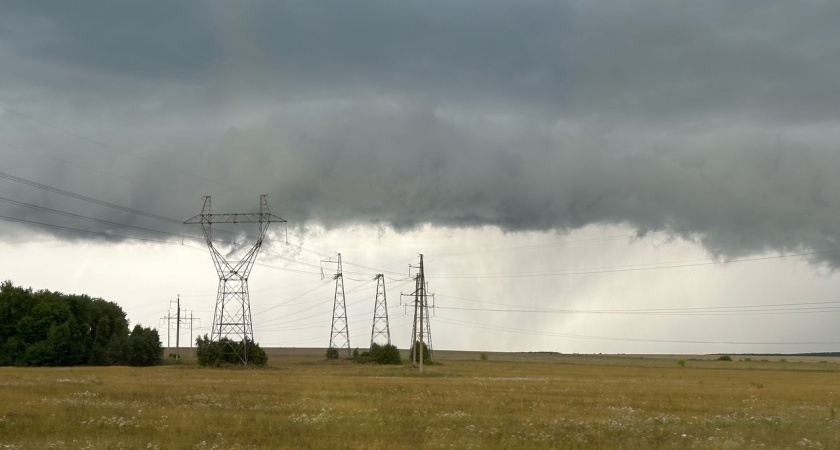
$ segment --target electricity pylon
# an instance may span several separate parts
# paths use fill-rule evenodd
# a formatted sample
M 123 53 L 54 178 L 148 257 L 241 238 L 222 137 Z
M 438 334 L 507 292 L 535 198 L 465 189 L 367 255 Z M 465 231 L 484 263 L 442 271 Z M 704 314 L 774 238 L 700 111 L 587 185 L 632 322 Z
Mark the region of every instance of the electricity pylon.
M 420 258 L 419 272 L 416 277 L 416 287 L 414 293 L 414 321 L 412 329 L 411 346 L 411 356 L 412 365 L 419 359 L 419 369 L 422 373 L 423 367 L 423 350 L 424 344 L 428 350 L 430 359 L 433 360 L 431 333 L 429 319 L 429 313 L 427 287 L 425 280 L 423 256 L 421 253 Z
M 267 202 L 267 195 L 260 195 L 260 213 L 211 214 L 211 196 L 205 196 L 201 213 L 187 220 L 184 224 L 201 224 L 219 279 L 217 297 L 211 334 L 211 341 L 218 341 L 226 337 L 233 343 L 242 343 L 241 349 L 229 343 L 228 350 L 237 355 L 244 364 L 248 364 L 248 341 L 253 342 L 252 323 L 248 289 L 248 278 L 255 262 L 270 223 L 287 221 L 270 213 Z M 211 229 L 213 223 L 259 223 L 259 232 L 256 243 L 240 260 L 228 261 L 216 248 L 211 239 Z
M 337 263 L 337 271 L 334 277 L 336 282 L 333 313 L 330 338 L 329 347 L 337 349 L 346 348 L 347 356 L 351 356 L 349 335 L 342 270 L 341 255 L 339 252 Z M 323 261 L 327 263 L 333 261 Z
M 371 348 L 378 337 L 382 336 L 387 340 L 387 344 L 391 344 L 388 316 L 388 310 L 385 291 L 384 274 L 378 274 L 375 278 L 377 281 L 377 288 L 374 312 L 371 339 Z

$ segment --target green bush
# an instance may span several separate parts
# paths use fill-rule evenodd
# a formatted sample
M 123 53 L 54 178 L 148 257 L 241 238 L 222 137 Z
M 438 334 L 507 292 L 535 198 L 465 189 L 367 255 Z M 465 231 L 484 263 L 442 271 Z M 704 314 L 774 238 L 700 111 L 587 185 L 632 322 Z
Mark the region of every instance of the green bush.
M 728 355 L 722 355 L 717 358 L 717 360 L 722 361 L 732 361 L 732 358 Z
M 326 358 L 329 360 L 334 360 L 339 358 L 339 353 L 338 349 L 334 347 L 331 347 L 326 350 Z
M 422 355 L 424 364 L 431 359 L 430 352 L 425 342 L 422 342 Z M 410 350 L 409 355 L 410 359 L 412 354 L 414 355 L 414 361 L 415 363 L 419 362 L 419 356 L 420 358 L 419 352 L 415 352 L 414 349 L 416 345 L 420 345 L 420 341 L 416 341 Z
M 266 366 L 268 359 L 268 357 L 264 350 L 255 344 L 253 347 L 249 348 L 248 357 L 248 363 L 257 366 Z
M 374 362 L 378 364 L 391 365 L 398 365 L 402 363 L 399 351 L 396 346 L 389 344 L 383 346 L 373 343 L 370 350 L 370 354 Z
M 258 344 L 246 339 L 245 342 L 236 342 L 228 338 L 223 338 L 218 341 L 211 341 L 206 334 L 196 339 L 196 354 L 199 364 L 203 366 L 207 366 L 218 367 L 224 364 L 235 365 L 244 364 L 243 359 L 247 356 L 247 363 L 250 365 L 263 366 L 267 364 L 268 359 L 264 350 L 260 348 Z
M 486 352 L 481 352 L 480 355 L 480 360 L 482 361 L 486 361 L 488 360 L 488 356 Z

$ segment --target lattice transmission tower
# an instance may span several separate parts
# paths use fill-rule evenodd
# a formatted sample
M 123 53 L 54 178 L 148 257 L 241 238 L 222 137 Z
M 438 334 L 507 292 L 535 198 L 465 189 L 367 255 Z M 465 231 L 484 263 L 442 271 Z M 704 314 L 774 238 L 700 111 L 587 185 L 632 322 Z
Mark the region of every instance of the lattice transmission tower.
M 377 281 L 377 287 L 374 312 L 371 339 L 371 348 L 378 338 L 384 338 L 387 344 L 391 344 L 388 316 L 388 310 L 385 289 L 385 280 L 383 274 L 378 274 L 375 278 Z
M 333 312 L 329 348 L 338 350 L 346 347 L 347 357 L 351 356 L 349 333 L 346 308 L 341 257 L 340 252 L 337 257 L 337 270 L 334 276 L 334 280 L 336 281 Z M 331 260 L 321 262 L 336 263 Z
M 275 222 L 286 222 L 286 220 L 271 214 L 267 202 L 267 195 L 260 195 L 260 213 L 211 214 L 211 196 L 205 196 L 201 213 L 187 220 L 184 224 L 201 224 L 219 279 L 216 303 L 211 334 L 211 341 L 219 341 L 223 338 L 227 338 L 234 343 L 242 343 L 241 346 L 228 345 L 226 350 L 236 354 L 243 363 L 248 364 L 247 343 L 253 341 L 252 323 L 248 289 L 248 278 L 255 262 L 270 223 Z M 256 242 L 242 258 L 237 260 L 229 260 L 217 250 L 211 239 L 212 224 L 238 224 L 241 223 L 259 223 L 259 233 Z
M 424 356 L 422 350 L 424 346 L 428 349 L 429 359 L 433 360 L 433 351 L 430 324 L 429 317 L 430 319 L 429 308 L 427 286 L 425 279 L 423 255 L 421 253 L 418 275 L 415 277 L 416 285 L 415 291 L 410 295 L 414 295 L 414 321 L 412 329 L 411 344 L 411 358 L 412 364 L 419 360 L 419 369 L 422 373 Z

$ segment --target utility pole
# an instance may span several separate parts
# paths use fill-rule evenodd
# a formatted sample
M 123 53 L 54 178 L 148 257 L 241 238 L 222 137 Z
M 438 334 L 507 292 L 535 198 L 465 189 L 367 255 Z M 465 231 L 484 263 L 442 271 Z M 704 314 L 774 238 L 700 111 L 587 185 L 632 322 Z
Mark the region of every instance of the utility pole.
M 385 292 L 384 274 L 378 274 L 375 278 L 377 281 L 377 287 L 374 312 L 371 339 L 371 348 L 377 337 L 384 336 L 388 344 L 391 344 L 388 316 L 388 310 Z
M 178 319 L 178 325 L 189 325 L 190 333 L 190 344 L 189 346 L 191 350 L 194 342 L 193 339 L 193 322 L 200 319 L 193 316 L 194 311 L 190 311 L 189 316 L 190 317 L 186 317 L 187 310 L 183 310 L 183 317 Z M 180 330 L 179 328 L 178 333 L 180 337 Z M 180 312 L 178 317 L 181 317 Z M 176 343 L 177 346 L 177 340 Z
M 193 313 L 191 310 L 189 318 L 186 317 L 186 309 L 183 310 L 184 315 L 182 317 L 182 310 L 180 307 L 180 295 L 178 295 L 176 301 L 169 301 L 170 306 L 171 308 L 171 303 L 176 303 L 177 311 L 175 316 L 173 317 L 171 313 L 171 310 L 167 311 L 167 315 L 161 318 L 162 324 L 165 320 L 167 331 L 167 348 L 171 348 L 171 323 L 173 318 L 175 318 L 176 326 L 176 352 L 177 358 L 181 355 L 177 352 L 180 348 L 180 337 L 181 333 L 180 328 L 181 325 L 189 325 L 190 329 L 190 349 L 193 345 L 193 322 L 201 318 L 193 317 Z
M 190 348 L 192 349 L 194 341 L 193 338 L 193 311 L 190 311 L 190 320 L 189 318 L 190 324 Z
M 347 317 L 341 258 L 341 254 L 338 252 L 337 263 L 337 271 L 334 277 L 336 282 L 335 291 L 333 312 L 329 348 L 334 349 L 346 348 L 347 356 L 351 356 L 348 324 Z M 329 260 L 321 262 L 333 263 Z
M 170 330 L 171 325 L 170 323 L 171 315 L 170 311 L 167 311 L 167 315 L 161 318 L 161 321 L 166 321 L 167 335 L 167 349 L 170 348 Z
M 179 348 L 180 328 L 181 321 L 181 317 L 180 312 L 181 314 L 180 303 L 180 295 L 178 295 L 177 300 L 177 308 L 176 331 L 176 352 Z
M 233 343 L 227 346 L 228 351 L 235 354 L 244 364 L 248 364 L 247 343 L 253 341 L 253 333 L 248 288 L 248 279 L 270 223 L 287 221 L 270 213 L 267 202 L 267 195 L 260 195 L 260 213 L 230 214 L 211 214 L 211 196 L 205 196 L 201 213 L 187 220 L 184 224 L 201 224 L 219 279 L 217 297 L 210 340 L 217 341 L 227 337 Z M 235 224 L 240 223 L 256 223 L 260 226 L 256 244 L 239 260 L 229 261 L 216 248 L 211 239 L 211 228 L 213 223 Z M 239 342 L 243 343 L 241 355 L 234 344 Z

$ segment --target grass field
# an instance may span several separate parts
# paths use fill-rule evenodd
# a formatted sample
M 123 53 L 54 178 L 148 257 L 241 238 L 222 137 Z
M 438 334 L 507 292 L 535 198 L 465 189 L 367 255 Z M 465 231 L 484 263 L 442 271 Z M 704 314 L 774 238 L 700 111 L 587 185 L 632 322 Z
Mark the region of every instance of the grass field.
M 382 366 L 323 361 L 323 351 L 270 351 L 269 368 L 257 370 L 199 368 L 184 358 L 179 364 L 147 368 L 110 367 L 100 368 L 0 368 L 0 449 L 97 448 L 219 449 L 272 448 L 772 448 L 840 448 L 840 358 L 753 357 L 749 360 L 718 361 L 712 356 L 636 356 L 529 354 L 489 354 L 486 362 L 470 352 L 437 352 L 441 365 L 426 367 L 422 375 L 410 366 Z

